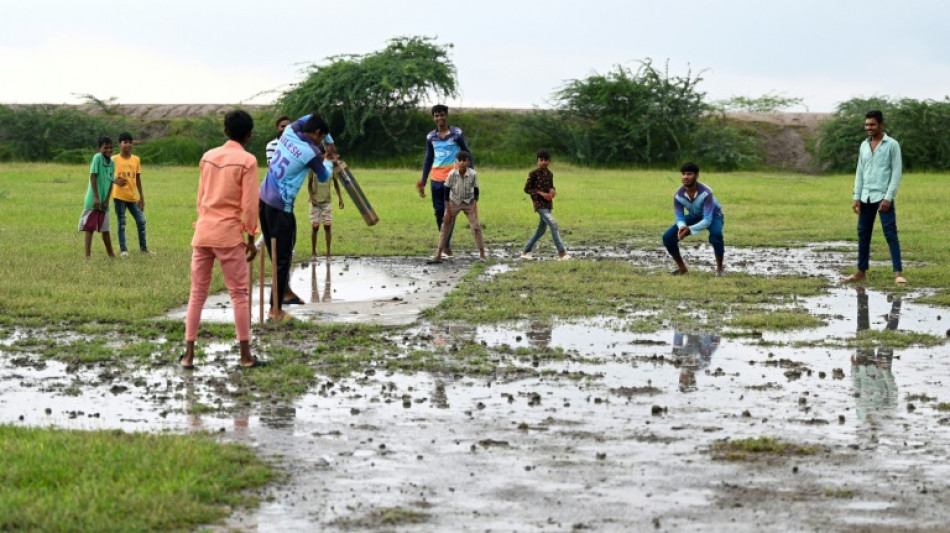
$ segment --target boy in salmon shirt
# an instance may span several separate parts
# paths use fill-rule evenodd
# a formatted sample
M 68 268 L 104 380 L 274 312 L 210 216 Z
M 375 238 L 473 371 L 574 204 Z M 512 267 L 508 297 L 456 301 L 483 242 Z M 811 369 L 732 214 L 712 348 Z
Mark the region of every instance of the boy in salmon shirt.
M 194 369 L 194 347 L 200 322 L 201 311 L 207 298 L 215 258 L 219 261 L 234 310 L 235 327 L 240 347 L 240 367 L 264 367 L 268 361 L 259 360 L 250 353 L 250 322 L 248 296 L 249 291 L 247 263 L 253 260 L 257 253 L 253 237 L 258 231 L 259 186 L 256 157 L 247 152 L 243 146 L 251 139 L 254 121 L 246 111 L 236 110 L 226 114 L 224 120 L 225 132 L 229 139 L 224 145 L 206 152 L 200 163 L 200 176 L 197 205 L 198 217 L 192 242 L 193 250 L 191 265 L 191 290 L 186 317 L 186 353 L 179 358 L 178 363 L 184 370 Z

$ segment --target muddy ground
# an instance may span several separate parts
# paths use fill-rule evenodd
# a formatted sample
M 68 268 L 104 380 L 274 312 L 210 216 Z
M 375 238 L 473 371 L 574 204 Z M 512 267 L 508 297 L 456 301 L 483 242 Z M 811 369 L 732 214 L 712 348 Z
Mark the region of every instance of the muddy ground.
M 608 316 L 578 321 L 520 322 L 486 325 L 434 324 L 417 318 L 419 311 L 436 303 L 471 266 L 471 257 L 432 267 L 419 258 L 337 258 L 328 269 L 324 261 L 296 268 L 292 285 L 309 303 L 296 313 L 317 320 L 391 323 L 391 342 L 402 350 L 430 350 L 449 358 L 456 347 L 472 343 L 530 349 L 560 348 L 568 357 L 530 360 L 521 373 L 483 377 L 446 373 L 392 373 L 372 368 L 342 379 L 321 378 L 318 386 L 292 403 L 230 407 L 219 392 L 236 360 L 232 345 L 207 346 L 205 365 L 187 374 L 168 364 L 118 373 L 96 364 L 68 366 L 21 353 L 0 361 L 0 422 L 85 429 L 116 428 L 139 431 L 213 431 L 223 439 L 247 443 L 285 469 L 287 480 L 266 490 L 260 508 L 236 513 L 219 531 L 947 531 L 950 520 L 950 404 L 950 363 L 946 346 L 860 349 L 838 347 L 859 329 L 894 329 L 946 336 L 947 310 L 914 303 L 920 292 L 898 295 L 840 287 L 804 302 L 826 325 L 792 333 L 733 336 L 729 330 L 633 332 L 624 330 L 623 318 Z M 731 250 L 731 270 L 833 277 L 855 255 L 827 251 L 845 244 L 826 243 L 809 248 Z M 800 451 L 732 455 L 717 448 L 724 443 L 764 436 L 801 446 Z M 614 256 L 656 266 L 666 252 L 600 248 L 580 252 L 587 257 Z M 511 249 L 492 251 L 500 260 L 488 269 L 487 277 L 518 266 Z M 687 260 L 701 269 L 712 252 L 704 246 L 686 249 Z M 209 303 L 207 318 L 230 321 L 226 300 Z M 1 346 L 42 331 L 8 330 Z M 194 405 L 216 406 L 205 413 Z

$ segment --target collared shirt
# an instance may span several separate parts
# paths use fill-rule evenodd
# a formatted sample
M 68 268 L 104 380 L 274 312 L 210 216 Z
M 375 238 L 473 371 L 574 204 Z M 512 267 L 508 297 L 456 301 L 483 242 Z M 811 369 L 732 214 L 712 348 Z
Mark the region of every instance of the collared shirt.
M 449 174 L 445 182 L 445 187 L 450 188 L 449 199 L 453 204 L 468 204 L 475 200 L 475 189 L 479 187 L 476 170 L 468 168 L 463 176 L 456 167 Z
M 198 220 L 194 223 L 195 231 L 191 246 L 216 247 L 233 247 L 243 242 L 243 232 L 254 236 L 258 231 L 258 209 L 259 205 L 258 188 L 257 159 L 238 142 L 229 139 L 223 146 L 207 151 L 200 161 L 200 177 L 197 202 Z
M 449 173 L 455 166 L 456 157 L 459 151 L 470 151 L 467 146 L 461 129 L 449 126 L 449 131 L 445 137 L 441 137 L 436 129 L 432 131 L 426 136 L 426 153 L 422 175 L 422 183 L 425 184 L 431 171 L 433 181 L 444 182 L 447 178 Z M 474 168 L 474 160 L 470 164 L 470 168 Z
M 677 227 L 687 227 L 687 219 L 694 219 L 701 216 L 701 220 L 689 227 L 692 234 L 696 234 L 708 227 L 716 216 L 722 216 L 722 211 L 720 203 L 715 197 L 711 188 L 701 183 L 696 182 L 697 192 L 694 198 L 690 199 L 686 192 L 685 186 L 679 188 L 673 196 L 673 207 Z
M 902 177 L 902 161 L 899 143 L 885 133 L 874 151 L 871 150 L 871 137 L 861 143 L 856 172 L 853 199 L 866 203 L 875 203 L 885 200 L 892 202 L 897 193 L 898 187 Z
M 532 200 L 535 211 L 542 209 L 553 210 L 553 200 L 549 200 L 542 197 L 538 192 L 549 192 L 554 189 L 553 174 L 549 169 L 543 169 L 539 167 L 529 173 L 524 189 L 525 193 L 530 195 Z
M 292 213 L 295 200 L 308 173 L 312 169 L 319 182 L 326 182 L 331 175 L 323 165 L 323 151 L 308 137 L 301 133 L 302 128 L 311 115 L 307 115 L 287 126 L 279 140 L 279 146 L 275 152 L 260 190 L 260 200 L 270 206 L 288 213 Z

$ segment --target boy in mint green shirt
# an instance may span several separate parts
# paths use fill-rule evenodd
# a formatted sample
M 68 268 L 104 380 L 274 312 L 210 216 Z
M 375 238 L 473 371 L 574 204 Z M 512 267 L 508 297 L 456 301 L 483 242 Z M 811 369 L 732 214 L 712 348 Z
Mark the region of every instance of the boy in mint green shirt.
M 111 158 L 113 150 L 113 143 L 109 137 L 103 136 L 98 141 L 99 151 L 93 158 L 90 168 L 90 176 L 84 202 L 84 208 L 79 223 L 79 231 L 85 232 L 85 258 L 91 258 L 91 245 L 94 232 L 100 232 L 109 257 L 115 258 L 111 243 L 110 231 L 110 218 L 108 214 L 109 201 L 113 183 L 123 186 L 127 181 L 123 178 L 115 179 L 115 165 Z

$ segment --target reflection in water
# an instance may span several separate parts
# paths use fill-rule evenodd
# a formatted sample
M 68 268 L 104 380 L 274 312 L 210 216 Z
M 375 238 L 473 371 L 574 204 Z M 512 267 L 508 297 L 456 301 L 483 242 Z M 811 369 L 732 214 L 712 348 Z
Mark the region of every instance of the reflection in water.
M 720 336 L 713 332 L 683 332 L 678 329 L 674 329 L 673 352 L 674 360 L 681 370 L 679 378 L 679 387 L 681 392 L 691 392 L 697 390 L 695 374 L 697 370 L 701 370 L 709 366 L 712 354 L 719 348 Z
M 326 263 L 326 270 L 322 298 L 320 294 L 320 286 L 318 282 L 316 270 L 317 268 L 317 264 L 315 261 L 310 263 L 312 292 L 311 297 L 311 301 L 315 303 L 320 302 L 328 303 L 332 300 L 331 293 L 331 266 L 329 262 Z
M 273 429 L 291 429 L 294 427 L 297 411 L 293 405 L 277 405 L 275 406 L 270 406 L 261 409 L 260 417 L 260 421 L 263 426 Z
M 433 325 L 430 330 L 433 344 L 437 347 L 445 348 L 457 347 L 475 343 L 477 328 L 475 325 L 468 323 L 443 323 L 439 325 Z
M 447 409 L 449 406 L 444 382 L 440 379 L 436 379 L 435 382 L 431 400 L 434 406 L 441 409 Z
M 893 357 L 893 348 L 881 346 L 876 348 L 868 347 L 858 347 L 853 358 L 851 371 L 856 399 L 856 409 L 859 419 L 875 422 L 874 415 L 896 408 L 898 399 L 897 386 L 891 370 Z M 869 304 L 868 297 L 863 287 L 857 287 L 857 332 L 870 330 Z M 888 296 L 891 301 L 891 309 L 887 316 L 885 331 L 897 331 L 902 303 L 900 296 Z
M 526 333 L 529 345 L 536 348 L 543 348 L 548 347 L 552 339 L 553 323 L 549 321 L 535 321 L 531 323 L 529 328 Z

